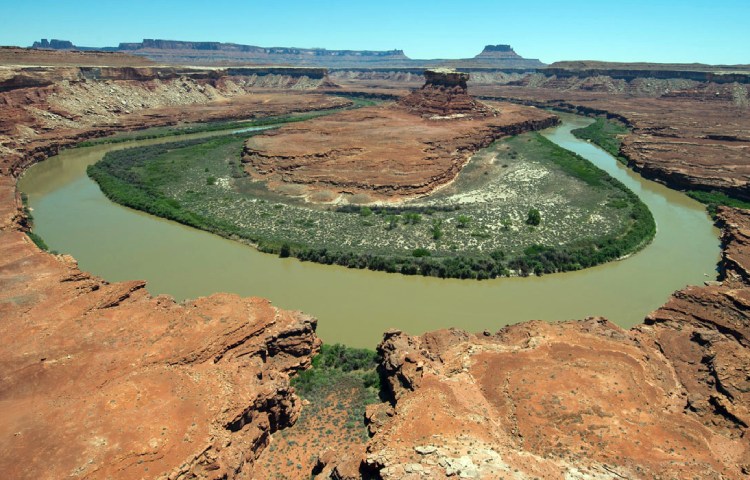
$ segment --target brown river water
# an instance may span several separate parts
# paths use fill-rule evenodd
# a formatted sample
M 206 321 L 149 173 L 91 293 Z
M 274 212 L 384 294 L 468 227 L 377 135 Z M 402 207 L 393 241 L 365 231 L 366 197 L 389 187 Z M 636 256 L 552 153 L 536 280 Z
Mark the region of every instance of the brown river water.
M 251 247 L 112 203 L 86 175 L 86 167 L 102 158 L 106 151 L 175 140 L 168 138 L 68 150 L 29 169 L 19 182 L 20 190 L 28 195 L 35 220 L 35 230 L 53 250 L 75 256 L 81 268 L 110 281 L 145 279 L 152 294 L 169 294 L 179 300 L 223 292 L 268 298 L 278 307 L 301 310 L 319 318 L 318 333 L 325 342 L 373 348 L 388 328 L 397 328 L 413 334 L 452 326 L 470 331 L 497 330 L 508 324 L 535 319 L 552 321 L 604 316 L 626 329 L 641 322 L 648 312 L 662 305 L 674 290 L 715 279 L 720 250 L 718 232 L 700 204 L 681 193 L 642 178 L 621 165 L 606 152 L 570 134 L 570 130 L 592 123 L 588 118 L 561 114 L 563 125 L 544 131 L 545 136 L 559 145 L 580 154 L 622 181 L 647 204 L 657 222 L 657 236 L 647 248 L 625 259 L 580 271 L 525 278 L 504 278 L 484 281 L 428 278 L 316 264 L 260 253 Z

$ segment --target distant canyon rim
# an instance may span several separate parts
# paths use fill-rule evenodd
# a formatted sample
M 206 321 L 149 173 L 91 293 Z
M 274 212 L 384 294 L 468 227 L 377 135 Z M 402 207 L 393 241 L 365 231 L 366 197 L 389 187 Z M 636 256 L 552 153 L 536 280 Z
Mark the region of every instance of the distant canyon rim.
M 141 281 L 110 283 L 79 270 L 71 256 L 44 253 L 26 236 L 30 222 L 15 181 L 29 166 L 83 140 L 146 127 L 276 115 L 346 106 L 350 100 L 332 95 L 403 99 L 422 86 L 422 72 L 377 60 L 378 68 L 212 67 L 159 66 L 152 61 L 199 50 L 195 45 L 154 43 L 136 56 L 119 53 L 0 48 L 0 249 L 0 315 L 6 340 L 0 349 L 3 401 L 0 468 L 9 478 L 253 478 L 254 461 L 305 407 L 289 385 L 290 374 L 308 367 L 320 344 L 312 317 L 275 308 L 263 300 L 218 294 L 177 305 L 171 298 L 148 296 Z M 745 478 L 750 472 L 747 432 L 750 425 L 749 216 L 743 209 L 719 208 L 723 250 L 718 281 L 679 290 L 637 328 L 625 331 L 601 318 L 552 324 L 532 322 L 475 334 L 450 329 L 417 336 L 388 331 L 379 349 L 387 402 L 368 408 L 367 417 L 373 436 L 349 455 L 320 462 L 317 478 L 496 478 L 501 475 L 556 478 Z M 748 106 L 750 75 L 745 67 L 623 65 L 583 62 L 505 70 L 497 65 L 472 71 L 472 92 L 486 102 L 511 102 L 615 118 L 631 128 L 619 152 L 633 169 L 674 188 L 722 193 L 749 201 L 750 121 Z

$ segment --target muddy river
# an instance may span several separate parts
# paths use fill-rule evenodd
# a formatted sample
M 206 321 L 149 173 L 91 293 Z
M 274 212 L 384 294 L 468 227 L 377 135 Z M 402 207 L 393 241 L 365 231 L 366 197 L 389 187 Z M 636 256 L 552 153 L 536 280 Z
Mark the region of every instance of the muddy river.
M 257 252 L 254 248 L 111 203 L 86 174 L 86 168 L 111 150 L 175 140 L 171 138 L 71 149 L 29 169 L 18 185 L 28 196 L 35 220 L 35 230 L 53 250 L 75 256 L 81 268 L 111 281 L 145 279 L 152 294 L 169 294 L 179 300 L 223 292 L 268 298 L 279 307 L 302 310 L 319 318 L 318 332 L 324 341 L 374 348 L 387 328 L 397 328 L 413 334 L 453 326 L 471 331 L 496 330 L 503 326 L 531 319 L 562 320 L 602 315 L 626 328 L 641 322 L 647 313 L 663 304 L 674 290 L 715 278 L 719 251 L 718 234 L 702 205 L 680 193 L 644 179 L 619 164 L 613 157 L 587 142 L 576 139 L 569 131 L 592 122 L 588 118 L 562 114 L 563 125 L 543 132 L 552 141 L 587 158 L 627 185 L 646 203 L 654 215 L 658 231 L 653 243 L 632 257 L 581 271 L 526 278 L 506 278 L 484 281 L 416 277 L 300 262 Z

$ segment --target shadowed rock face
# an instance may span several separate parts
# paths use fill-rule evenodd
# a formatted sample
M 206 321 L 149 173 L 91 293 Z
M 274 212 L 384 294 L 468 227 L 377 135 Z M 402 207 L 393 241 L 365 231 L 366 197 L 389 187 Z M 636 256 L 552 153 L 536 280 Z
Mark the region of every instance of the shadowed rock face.
M 450 88 L 459 87 L 465 94 L 467 89 L 467 82 L 471 76 L 467 73 L 459 72 L 449 69 L 429 69 L 424 72 L 426 82 L 424 88 L 434 88 L 441 87 Z
M 750 473 L 750 445 L 747 440 L 750 413 L 750 286 L 747 282 L 749 213 L 725 208 L 719 212 L 724 229 L 726 279 L 719 285 L 687 288 L 674 294 L 663 307 L 649 315 L 644 324 L 626 332 L 602 318 L 552 324 L 534 321 L 507 327 L 495 333 L 471 334 L 451 328 L 413 337 L 397 331 L 387 332 L 379 348 L 383 370 L 393 403 L 369 407 L 367 415 L 373 435 L 362 458 L 331 461 L 325 472 L 350 472 L 357 464 L 378 479 L 448 478 L 674 478 L 741 479 Z

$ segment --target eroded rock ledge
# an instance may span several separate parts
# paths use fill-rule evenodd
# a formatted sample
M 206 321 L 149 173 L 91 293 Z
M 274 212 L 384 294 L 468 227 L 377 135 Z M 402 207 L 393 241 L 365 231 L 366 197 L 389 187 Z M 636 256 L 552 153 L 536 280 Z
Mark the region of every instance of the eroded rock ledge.
M 746 280 L 747 244 L 745 234 L 750 224 L 750 215 L 742 210 L 724 209 L 719 213 L 724 225 L 726 279 L 719 285 L 687 288 L 674 294 L 663 307 L 649 315 L 644 324 L 626 332 L 601 317 L 553 324 L 537 321 L 510 326 L 495 333 L 471 334 L 452 328 L 413 337 L 397 331 L 387 332 L 379 348 L 383 356 L 382 367 L 393 402 L 371 407 L 367 415 L 373 435 L 362 458 L 331 461 L 324 472 L 334 478 L 359 478 L 359 474 L 341 474 L 358 470 L 382 479 L 453 478 L 745 478 L 750 472 L 750 445 L 747 440 L 750 415 L 750 286 Z

